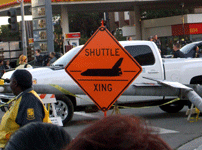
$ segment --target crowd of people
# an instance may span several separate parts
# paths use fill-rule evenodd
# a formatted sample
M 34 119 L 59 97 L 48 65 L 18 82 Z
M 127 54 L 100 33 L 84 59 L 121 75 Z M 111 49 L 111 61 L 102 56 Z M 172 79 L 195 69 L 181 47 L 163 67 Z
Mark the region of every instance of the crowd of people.
M 49 66 L 53 64 L 57 59 L 56 54 L 55 52 L 50 52 L 50 54 L 48 55 L 42 55 L 40 50 L 38 48 L 35 52 L 35 65 L 38 66 Z
M 181 44 L 179 42 L 175 42 L 173 45 L 173 54 L 172 58 L 186 58 L 185 54 L 184 53 L 180 51 L 181 47 Z M 161 49 L 159 48 L 161 48 L 161 44 L 160 40 L 159 40 L 157 35 L 153 35 L 155 36 L 151 36 L 147 39 L 150 41 L 153 41 L 156 45 L 159 50 L 160 54 L 161 53 Z M 200 57 L 199 48 L 200 47 L 196 46 L 194 48 L 194 52 L 192 58 L 198 58 Z M 164 57 L 163 54 L 162 57 Z
M 4 73 L 8 70 L 11 70 L 12 68 L 10 65 L 10 61 L 8 60 L 7 59 L 4 63 L 3 59 L 0 59 L 0 79 L 2 77 Z
M 40 49 L 36 49 L 38 50 L 35 50 L 35 59 L 33 65 L 38 67 L 43 66 L 51 66 L 58 58 L 62 56 L 62 54 L 59 54 L 59 55 L 54 52 L 50 52 L 50 54 L 41 54 L 41 50 Z M 0 59 L 0 76 L 1 78 L 5 71 L 13 69 L 31 68 L 34 68 L 29 64 L 28 63 L 28 59 L 25 55 L 21 54 L 20 54 L 16 64 L 17 67 L 16 68 L 12 68 L 10 65 L 10 61 L 8 60 L 4 61 Z M 173 44 L 173 58 L 185 58 L 185 56 L 180 50 L 181 46 L 179 42 L 177 42 Z M 153 35 L 155 36 L 151 36 L 147 39 L 150 41 L 153 41 L 156 45 L 159 50 L 159 51 L 161 55 L 161 41 L 159 40 L 157 35 Z M 194 52 L 192 58 L 196 58 L 201 57 L 199 52 L 199 48 L 197 45 L 194 49 L 195 53 Z M 133 40 L 132 37 L 128 37 L 129 42 L 130 41 Z M 164 57 L 163 55 L 160 56 Z
M 50 53 L 49 55 L 45 54 L 42 55 L 40 50 L 38 48 L 35 52 L 35 66 L 51 66 L 58 58 L 62 56 L 61 52 L 60 54 L 58 54 L 54 52 L 50 52 Z
M 0 79 L 6 71 L 14 70 L 18 69 L 29 68 L 33 68 L 33 66 L 28 63 L 28 59 L 26 55 L 20 54 L 19 56 L 19 60 L 18 58 L 16 62 L 16 67 L 11 67 L 10 64 L 10 60 L 3 61 L 5 60 L 1 59 L 0 60 Z M 55 52 L 50 52 L 49 56 L 48 54 L 44 55 L 41 54 L 41 50 L 37 49 L 35 52 L 35 59 L 33 65 L 38 67 L 43 66 L 49 66 L 53 64 L 60 56 L 61 58 L 61 54 L 57 56 Z

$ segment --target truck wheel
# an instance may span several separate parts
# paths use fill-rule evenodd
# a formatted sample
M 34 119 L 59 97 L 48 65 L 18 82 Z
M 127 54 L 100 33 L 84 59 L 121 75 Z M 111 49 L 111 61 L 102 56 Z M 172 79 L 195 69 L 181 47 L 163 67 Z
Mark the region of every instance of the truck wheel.
M 74 107 L 71 101 L 67 96 L 63 95 L 56 95 L 56 97 L 57 103 L 55 103 L 55 107 L 57 115 L 57 116 L 61 117 L 62 121 L 64 125 L 66 124 L 72 119 L 74 111 Z M 53 114 L 51 106 L 50 109 L 50 117 L 53 117 Z
M 160 108 L 161 109 L 166 112 L 171 113 L 176 113 L 180 111 L 180 109 L 181 111 L 184 106 L 184 103 L 181 101 L 177 101 L 166 105 L 159 106 Z
M 2 108 L 1 106 L 1 111 L 6 112 L 4 105 Z

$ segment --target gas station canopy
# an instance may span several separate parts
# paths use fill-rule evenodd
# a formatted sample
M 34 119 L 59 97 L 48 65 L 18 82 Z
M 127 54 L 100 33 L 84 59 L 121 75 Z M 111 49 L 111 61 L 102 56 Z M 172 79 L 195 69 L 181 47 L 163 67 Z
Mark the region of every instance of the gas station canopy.
M 61 12 L 61 6 L 65 6 L 69 12 L 88 11 L 104 12 L 125 11 L 134 11 L 134 6 L 139 6 L 140 10 L 156 9 L 175 8 L 180 8 L 180 3 L 184 3 L 185 8 L 191 8 L 199 6 L 201 2 L 201 0 L 93 0 L 52 0 L 52 10 L 53 14 L 60 14 Z M 7 10 L 11 7 L 17 8 L 17 12 L 19 16 L 20 14 L 20 4 L 17 2 L 22 0 L 1 0 L 0 5 L 0 16 L 7 16 Z M 31 0 L 24 0 L 25 14 L 26 15 L 31 15 Z

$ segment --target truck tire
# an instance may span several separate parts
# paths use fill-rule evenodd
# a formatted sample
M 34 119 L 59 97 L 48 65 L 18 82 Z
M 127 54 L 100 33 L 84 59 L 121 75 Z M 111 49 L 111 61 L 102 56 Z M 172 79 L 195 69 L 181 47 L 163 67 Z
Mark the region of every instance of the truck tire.
M 183 109 L 184 105 L 185 104 L 181 101 L 177 101 L 166 105 L 159 106 L 161 110 L 162 110 L 169 113 L 176 113 Z
M 4 105 L 2 108 L 1 106 L 1 111 L 6 112 Z
M 57 103 L 55 103 L 55 107 L 57 115 L 58 116 L 60 116 L 64 125 L 68 123 L 72 118 L 74 113 L 74 107 L 69 97 L 68 97 L 64 95 L 56 95 L 56 97 Z M 53 116 L 51 108 L 50 109 L 50 114 L 51 118 Z

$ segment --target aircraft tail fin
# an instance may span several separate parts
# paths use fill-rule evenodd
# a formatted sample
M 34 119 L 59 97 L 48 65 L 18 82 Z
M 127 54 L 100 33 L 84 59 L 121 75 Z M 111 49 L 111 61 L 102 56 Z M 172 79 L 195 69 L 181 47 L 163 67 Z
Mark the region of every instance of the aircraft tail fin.
M 113 69 L 119 68 L 123 60 L 123 58 L 120 58 L 115 64 L 112 68 Z

